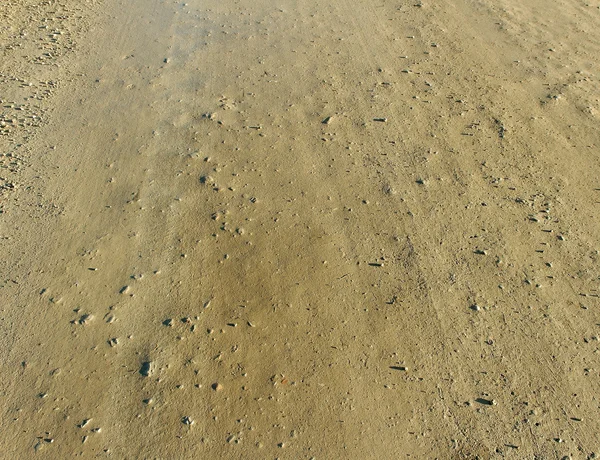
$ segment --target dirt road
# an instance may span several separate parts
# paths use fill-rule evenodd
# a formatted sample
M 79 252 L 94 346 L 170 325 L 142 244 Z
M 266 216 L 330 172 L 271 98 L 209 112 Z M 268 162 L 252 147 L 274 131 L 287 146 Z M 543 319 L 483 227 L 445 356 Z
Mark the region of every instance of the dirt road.
M 9 0 L 0 4 L 0 189 L 0 333 L 1 391 L 0 458 L 28 458 L 377 459 L 416 458 L 590 459 L 600 455 L 600 294 L 598 209 L 600 205 L 600 2 L 575 0 L 331 1 L 104 0 L 100 2 Z

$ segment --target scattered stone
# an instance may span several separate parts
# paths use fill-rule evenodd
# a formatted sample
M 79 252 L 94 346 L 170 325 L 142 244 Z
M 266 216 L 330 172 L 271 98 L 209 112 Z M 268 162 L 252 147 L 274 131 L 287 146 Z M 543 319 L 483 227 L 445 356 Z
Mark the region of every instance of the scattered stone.
M 194 424 L 194 420 L 192 419 L 188 416 L 184 416 L 181 420 L 183 424 L 188 425 L 190 425 Z
M 473 311 L 480 311 L 481 309 L 481 307 L 479 305 L 475 304 L 470 307 Z
M 110 339 L 106 342 L 111 346 L 109 347 L 114 347 L 118 345 L 118 338 L 115 337 Z
M 497 403 L 494 399 L 477 398 L 475 401 L 483 405 L 493 406 L 498 404 Z
M 147 377 L 154 373 L 156 367 L 154 362 L 150 361 L 145 361 L 147 362 L 142 363 L 140 370 L 140 374 L 146 377 Z
M 325 118 L 322 122 L 324 124 L 328 125 L 333 121 L 334 117 L 333 116 L 329 116 Z
M 78 425 L 76 426 L 79 428 L 83 428 L 92 420 L 90 419 L 85 419 Z
M 213 386 L 211 386 L 214 391 L 218 392 L 223 390 L 223 385 L 217 382 L 216 382 L 211 385 Z
M 83 314 L 78 321 L 79 324 L 84 326 L 89 324 L 94 318 L 94 316 L 90 314 Z
M 164 326 L 171 327 L 173 326 L 173 320 L 171 318 L 164 320 L 162 323 Z
M 389 120 L 385 117 L 381 117 L 379 118 L 375 118 L 372 120 L 376 122 L 380 122 L 384 123 L 388 121 Z
M 120 294 L 127 294 L 129 292 L 130 288 L 130 286 L 128 285 L 124 285 L 119 291 Z

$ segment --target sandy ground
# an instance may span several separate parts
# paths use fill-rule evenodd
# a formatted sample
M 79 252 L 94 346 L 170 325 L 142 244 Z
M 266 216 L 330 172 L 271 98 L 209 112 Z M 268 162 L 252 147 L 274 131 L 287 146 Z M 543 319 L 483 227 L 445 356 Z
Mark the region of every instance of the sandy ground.
M 596 0 L 311 1 L 5 0 L 0 3 L 0 415 L 0 458 L 29 458 L 368 459 L 429 458 L 592 459 L 600 455 L 600 149 L 600 2 Z

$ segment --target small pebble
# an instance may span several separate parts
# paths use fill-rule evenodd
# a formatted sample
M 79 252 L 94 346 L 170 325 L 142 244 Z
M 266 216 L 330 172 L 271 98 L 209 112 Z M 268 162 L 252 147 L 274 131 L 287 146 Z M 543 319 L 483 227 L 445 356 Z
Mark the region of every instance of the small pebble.
M 92 419 L 84 419 L 78 426 L 78 428 L 82 428 L 86 426 L 91 420 Z
M 79 321 L 78 321 L 80 325 L 86 325 L 90 323 L 93 319 L 94 318 L 93 315 L 89 314 L 85 314 L 80 317 Z
M 155 370 L 155 364 L 151 361 L 147 361 L 143 363 L 142 364 L 140 370 L 140 374 L 146 377 L 150 376 Z
M 215 383 L 213 383 L 212 386 L 211 386 L 214 391 L 218 392 L 223 390 L 223 385 L 217 382 Z

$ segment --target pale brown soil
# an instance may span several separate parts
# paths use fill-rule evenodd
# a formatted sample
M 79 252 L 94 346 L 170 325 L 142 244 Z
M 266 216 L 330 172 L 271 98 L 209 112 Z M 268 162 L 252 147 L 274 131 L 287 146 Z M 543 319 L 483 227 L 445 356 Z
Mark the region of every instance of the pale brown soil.
M 600 455 L 600 123 L 600 2 L 575 0 L 331 1 L 169 0 L 3 0 L 0 4 L 0 458 L 323 459 L 471 458 L 590 459 Z

